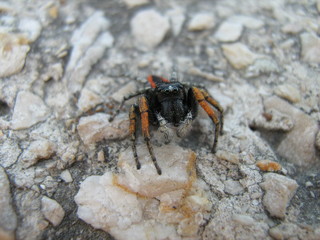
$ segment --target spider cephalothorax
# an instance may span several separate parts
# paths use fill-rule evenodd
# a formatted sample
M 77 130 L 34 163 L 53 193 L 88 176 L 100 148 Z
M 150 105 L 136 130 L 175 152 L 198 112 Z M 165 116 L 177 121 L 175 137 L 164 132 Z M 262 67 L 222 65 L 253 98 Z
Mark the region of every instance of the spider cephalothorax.
M 178 82 L 174 74 L 170 81 L 165 78 L 151 75 L 147 79 L 151 86 L 151 87 L 140 91 L 124 98 L 120 106 L 115 115 L 110 118 L 111 121 L 123 105 L 125 101 L 134 97 L 140 96 L 137 104 L 132 105 L 129 113 L 130 123 L 130 132 L 132 143 L 132 148 L 137 167 L 139 170 L 141 166 L 138 157 L 136 149 L 136 132 L 138 119 L 140 119 L 142 132 L 150 154 L 158 173 L 161 174 L 161 170 L 157 163 L 150 140 L 149 127 L 150 123 L 159 127 L 159 130 L 165 134 L 166 141 L 170 141 L 170 135 L 168 129 L 168 125 L 170 124 L 177 127 L 177 135 L 182 136 L 185 131 L 197 115 L 198 104 L 204 109 L 215 125 L 215 136 L 212 151 L 214 152 L 216 147 L 218 136 L 222 132 L 223 122 L 223 109 L 220 105 L 204 88 Z M 217 114 L 212 107 L 219 112 Z

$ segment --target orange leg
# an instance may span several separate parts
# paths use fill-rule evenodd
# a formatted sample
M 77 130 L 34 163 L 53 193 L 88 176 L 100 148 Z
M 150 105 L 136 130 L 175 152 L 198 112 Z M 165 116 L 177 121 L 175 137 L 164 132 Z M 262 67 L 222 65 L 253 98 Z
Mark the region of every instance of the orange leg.
M 215 150 L 217 143 L 218 138 L 220 131 L 220 126 L 221 128 L 220 122 L 214 111 L 210 106 L 208 102 L 206 102 L 206 99 L 201 90 L 196 87 L 192 87 L 192 90 L 195 98 L 198 102 L 199 104 L 205 111 L 211 119 L 213 122 L 215 126 L 215 137 L 212 149 L 212 152 L 215 152 Z
M 210 103 L 211 105 L 217 109 L 220 114 L 220 135 L 222 134 L 224 121 L 223 114 L 224 111 L 222 107 L 219 103 L 219 102 L 214 99 L 214 98 L 209 95 L 209 93 L 205 90 L 202 89 L 200 90 L 204 97 L 206 101 Z
M 148 109 L 149 111 L 147 100 L 145 96 L 143 96 L 139 98 L 139 108 L 141 120 L 142 129 L 142 133 L 146 142 L 150 155 L 157 171 L 160 176 L 161 174 L 161 170 L 157 163 L 150 140 L 149 125 L 149 116 Z
M 138 169 L 142 168 L 141 167 L 141 165 L 138 159 L 136 147 L 136 124 L 137 118 L 138 106 L 136 105 L 132 105 L 130 109 L 129 117 L 130 121 L 130 124 L 129 129 L 131 137 L 132 145 L 132 149 L 134 156 L 137 168 Z

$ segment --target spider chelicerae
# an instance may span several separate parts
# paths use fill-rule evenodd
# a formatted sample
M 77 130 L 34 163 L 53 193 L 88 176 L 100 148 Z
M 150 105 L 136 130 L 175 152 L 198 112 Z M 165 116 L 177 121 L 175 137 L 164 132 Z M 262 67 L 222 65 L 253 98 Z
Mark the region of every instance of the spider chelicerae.
M 219 103 L 212 97 L 204 87 L 178 82 L 177 75 L 174 71 L 169 80 L 165 78 L 153 75 L 147 77 L 150 87 L 139 91 L 123 98 L 121 103 L 115 114 L 110 117 L 109 121 L 112 121 L 127 100 L 139 96 L 138 103 L 131 106 L 129 115 L 130 123 L 130 132 L 132 144 L 132 149 L 137 168 L 140 169 L 141 165 L 137 154 L 136 145 L 137 120 L 140 119 L 142 132 L 145 141 L 152 160 L 156 169 L 158 174 L 161 175 L 161 169 L 158 164 L 150 140 L 150 133 L 149 128 L 150 124 L 157 126 L 160 131 L 164 134 L 166 142 L 170 142 L 169 123 L 177 128 L 177 134 L 180 138 L 189 127 L 192 121 L 196 118 L 198 111 L 198 105 L 200 105 L 208 115 L 215 126 L 214 143 L 213 141 L 212 152 L 215 152 L 216 147 L 219 134 L 222 134 L 223 124 L 223 109 Z

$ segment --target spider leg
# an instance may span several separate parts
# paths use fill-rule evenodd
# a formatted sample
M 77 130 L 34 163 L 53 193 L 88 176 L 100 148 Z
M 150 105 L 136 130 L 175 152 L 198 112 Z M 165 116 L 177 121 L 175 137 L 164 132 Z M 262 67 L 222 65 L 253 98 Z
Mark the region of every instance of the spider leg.
M 182 121 L 177 130 L 177 135 L 180 137 L 182 137 L 186 135 L 189 131 L 191 127 L 192 119 L 193 121 L 193 116 L 191 111 L 190 110 L 187 114 L 187 115 L 183 121 Z
M 215 131 L 215 135 L 212 151 L 214 154 L 217 143 L 218 138 L 220 131 L 220 126 L 221 128 L 220 122 L 214 111 L 210 106 L 208 102 L 206 101 L 205 97 L 201 91 L 201 90 L 196 87 L 192 87 L 192 91 L 196 100 L 197 100 L 199 104 L 205 111 L 211 119 L 213 122 L 216 128 Z
M 129 117 L 130 121 L 130 125 L 129 129 L 131 137 L 132 145 L 132 149 L 136 164 L 137 168 L 138 169 L 142 168 L 138 158 L 136 147 L 136 130 L 137 114 L 139 111 L 139 109 L 137 105 L 132 105 L 130 109 Z
M 158 127 L 160 128 L 158 128 L 160 132 L 164 135 L 165 141 L 166 144 L 170 142 L 172 138 L 172 133 L 168 127 L 167 124 L 169 123 L 163 118 L 165 117 L 162 117 L 160 113 L 156 113 L 156 117 L 158 121 L 160 126 Z
M 158 174 L 161 175 L 161 170 L 157 163 L 150 140 L 149 125 L 149 112 L 148 104 L 147 100 L 145 96 L 143 96 L 139 98 L 139 108 L 141 120 L 142 130 L 143 135 L 147 146 L 151 157 Z
M 131 100 L 130 99 L 143 94 L 151 88 L 146 88 L 148 89 L 144 89 L 136 92 L 127 96 L 123 97 L 123 99 L 117 109 L 114 114 L 110 116 L 109 121 L 110 122 L 112 122 L 114 119 L 119 113 L 124 104 L 127 100 Z
M 207 90 L 203 89 L 200 89 L 200 90 L 204 97 L 207 102 L 211 104 L 211 105 L 217 109 L 220 114 L 220 135 L 222 135 L 223 127 L 224 123 L 224 119 L 223 114 L 224 111 L 222 107 L 217 100 L 216 100 L 211 96 L 210 95 Z

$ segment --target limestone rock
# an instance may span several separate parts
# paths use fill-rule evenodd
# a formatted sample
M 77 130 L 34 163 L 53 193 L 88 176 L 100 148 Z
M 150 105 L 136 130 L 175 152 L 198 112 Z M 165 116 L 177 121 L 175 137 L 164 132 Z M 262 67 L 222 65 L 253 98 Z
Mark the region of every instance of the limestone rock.
M 280 85 L 275 88 L 275 92 L 278 96 L 283 98 L 293 103 L 296 103 L 300 101 L 301 99 L 300 93 L 298 89 L 295 87 L 291 85 L 287 84 L 282 84 L 284 85 Z
M 266 208 L 270 214 L 272 216 L 280 218 L 285 218 L 286 209 L 298 186 L 296 181 L 284 176 L 278 174 L 272 173 L 268 173 L 264 175 L 264 181 L 260 185 L 263 190 L 265 190 L 265 194 L 263 198 L 263 203 Z
M 14 211 L 12 204 L 12 200 L 10 190 L 10 186 L 8 178 L 3 168 L 1 166 L 0 168 L 0 210 L 1 208 L 0 215 L 0 239 L 9 240 L 14 240 L 15 238 L 15 234 L 14 232 L 17 226 L 17 217 Z
M 254 62 L 254 61 L 257 57 L 257 55 L 252 52 L 247 46 L 241 43 L 235 43 L 231 44 L 226 44 L 222 45 L 223 54 L 234 68 L 239 69 L 245 68 Z
M 219 27 L 216 33 L 215 32 L 215 37 L 218 41 L 223 42 L 231 42 L 235 41 L 239 39 L 242 33 L 243 29 L 243 25 L 237 22 L 228 21 L 224 21 Z
M 302 45 L 302 53 L 301 51 L 302 58 L 304 61 L 312 63 L 320 63 L 320 38 L 314 34 L 312 33 L 302 33 L 300 36 L 301 41 Z
M 130 24 L 131 26 L 131 31 L 136 43 L 137 47 L 142 50 L 149 50 L 154 48 L 161 43 L 167 33 L 170 29 L 169 20 L 153 9 L 144 10 L 137 13 L 132 19 Z
M 26 91 L 20 91 L 17 95 L 12 118 L 11 127 L 12 129 L 17 130 L 28 128 L 37 123 L 45 120 L 48 116 L 49 111 L 42 99 L 38 96 L 30 92 Z
M 280 142 L 276 142 L 277 146 L 276 151 L 280 156 L 289 161 L 301 167 L 307 167 L 312 166 L 314 162 L 319 161 L 316 153 L 315 142 L 315 138 L 318 131 L 318 125 L 316 121 L 298 109 L 294 107 L 287 102 L 277 97 L 271 97 L 264 101 L 267 113 L 270 109 L 274 109 L 279 112 L 288 116 L 294 121 L 294 126 L 289 132 L 283 133 L 282 138 L 277 138 Z
M 141 169 L 137 169 L 131 150 L 127 150 L 121 154 L 119 161 L 120 174 L 116 175 L 108 172 L 101 176 L 91 176 L 82 183 L 79 191 L 75 198 L 78 208 L 78 216 L 95 228 L 103 229 L 119 240 L 130 239 L 136 240 L 157 239 L 181 239 L 185 237 L 191 240 L 199 239 L 198 233 L 199 229 L 211 208 L 211 204 L 206 195 L 206 185 L 196 179 L 195 162 L 195 154 L 189 150 L 185 150 L 175 145 L 168 145 L 164 147 L 155 147 L 155 153 L 159 164 L 162 169 L 162 175 L 158 175 L 146 147 L 138 147 L 138 152 L 141 163 Z
M 81 92 L 80 97 L 77 104 L 80 111 L 85 112 L 93 108 L 97 105 L 101 103 L 103 101 L 101 97 L 92 91 L 86 88 L 83 88 Z
M 23 35 L 16 34 L 0 33 L 0 67 L 1 65 L 0 72 L 0 77 L 7 77 L 11 75 L 15 74 L 21 71 L 25 63 L 26 56 L 30 49 L 28 43 L 28 39 L 22 36 Z
M 53 143 L 49 141 L 44 139 L 45 140 L 37 140 L 32 142 L 28 148 L 24 152 L 21 157 L 23 162 L 27 168 L 37 163 L 39 160 L 48 159 L 55 153 L 55 149 L 56 147 Z
M 213 15 L 211 13 L 207 13 L 203 12 L 204 13 L 198 13 L 194 15 L 188 24 L 188 30 L 191 31 L 199 31 L 213 28 L 215 24 Z
M 90 116 L 80 118 L 79 123 L 77 127 L 78 132 L 84 144 L 91 144 L 95 143 L 104 139 L 109 140 L 122 139 L 129 135 L 129 119 L 121 119 L 117 118 L 110 123 L 108 119 L 109 119 L 110 115 L 102 113 L 97 113 Z
M 58 202 L 45 196 L 41 198 L 41 210 L 47 220 L 49 220 L 54 226 L 58 226 L 64 218 L 65 212 L 61 206 Z
M 61 172 L 60 176 L 63 181 L 67 183 L 69 183 L 73 182 L 73 179 L 71 174 L 69 170 L 65 170 Z

